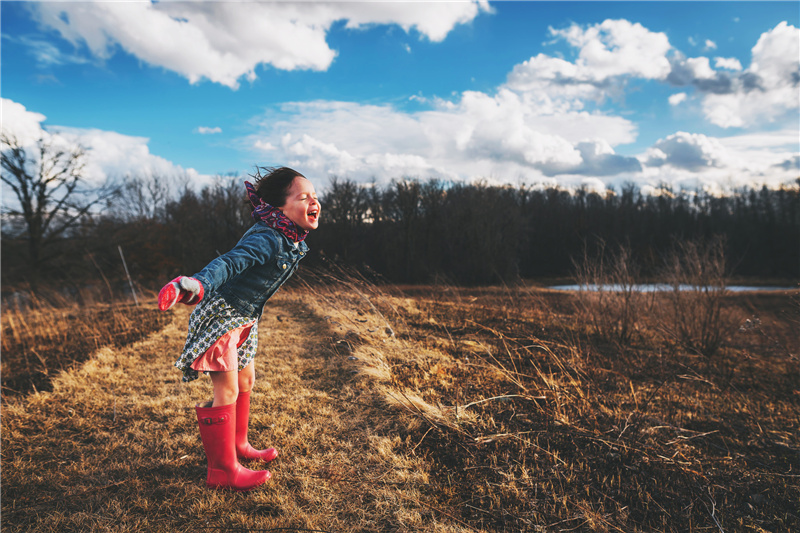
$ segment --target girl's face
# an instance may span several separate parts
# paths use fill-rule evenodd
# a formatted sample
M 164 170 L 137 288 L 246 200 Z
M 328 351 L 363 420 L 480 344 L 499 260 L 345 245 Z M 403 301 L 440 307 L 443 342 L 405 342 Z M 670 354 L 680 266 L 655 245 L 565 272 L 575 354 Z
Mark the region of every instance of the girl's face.
M 316 192 L 312 183 L 307 179 L 298 175 L 294 179 L 288 191 L 287 199 L 285 205 L 280 208 L 286 216 L 301 228 L 309 231 L 317 228 L 321 207 L 318 201 Z

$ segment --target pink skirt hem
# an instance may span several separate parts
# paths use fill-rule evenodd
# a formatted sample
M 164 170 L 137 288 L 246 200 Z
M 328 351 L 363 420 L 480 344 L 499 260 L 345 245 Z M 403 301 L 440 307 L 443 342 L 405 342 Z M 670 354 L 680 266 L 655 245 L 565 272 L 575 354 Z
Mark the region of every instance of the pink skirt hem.
M 205 353 L 200 356 L 191 364 L 191 368 L 197 371 L 207 372 L 214 371 L 220 371 L 225 372 L 238 370 L 238 353 L 237 349 L 248 337 L 255 321 L 253 321 L 228 332 L 217 340 Z

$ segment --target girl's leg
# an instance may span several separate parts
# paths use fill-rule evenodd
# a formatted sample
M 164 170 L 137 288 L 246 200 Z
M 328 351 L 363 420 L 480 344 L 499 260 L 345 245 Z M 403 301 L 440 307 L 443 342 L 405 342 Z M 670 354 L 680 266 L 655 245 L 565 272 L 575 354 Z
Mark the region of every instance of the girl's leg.
M 249 393 L 252 389 L 254 385 L 255 379 L 254 361 L 251 361 L 243 370 L 238 373 L 238 393 Z
M 239 393 L 239 381 L 236 370 L 226 372 L 209 372 L 214 391 L 213 407 L 235 404 Z
M 237 454 L 240 459 L 255 459 L 269 462 L 276 458 L 278 454 L 274 448 L 269 448 L 265 450 L 259 450 L 255 449 L 249 444 L 247 436 L 248 432 L 250 407 L 250 395 L 255 379 L 254 362 L 251 362 L 246 368 L 239 372 L 238 381 L 239 392 L 237 400 L 237 405 L 236 412 L 237 416 L 236 435 L 236 446 Z

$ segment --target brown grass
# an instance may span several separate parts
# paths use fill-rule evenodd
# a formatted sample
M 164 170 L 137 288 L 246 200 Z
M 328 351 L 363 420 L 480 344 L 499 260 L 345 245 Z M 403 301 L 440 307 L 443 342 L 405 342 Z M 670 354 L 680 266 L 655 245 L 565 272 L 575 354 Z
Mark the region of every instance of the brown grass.
M 799 529 L 800 417 L 798 307 L 785 295 L 730 296 L 740 327 L 730 332 L 715 359 L 691 355 L 658 333 L 645 317 L 636 339 L 623 348 L 593 336 L 591 327 L 577 319 L 571 296 L 535 289 L 425 287 L 379 288 L 350 277 L 304 274 L 307 283 L 273 297 L 260 324 L 261 347 L 256 361 L 258 377 L 252 400 L 251 441 L 258 446 L 275 445 L 283 454 L 270 468 L 274 477 L 265 487 L 246 494 L 208 491 L 204 486 L 205 460 L 191 406 L 212 394 L 208 378 L 184 385 L 172 364 L 183 344 L 188 311 L 182 307 L 165 328 L 130 346 L 100 348 L 84 362 L 55 376 L 50 390 L 4 399 L 2 422 L 2 526 L 4 531 L 586 531 L 787 531 Z
M 51 390 L 50 380 L 62 371 L 86 360 L 96 350 L 106 345 L 122 346 L 141 339 L 165 326 L 170 320 L 168 316 L 160 313 L 151 306 L 136 306 L 124 303 L 111 304 L 97 303 L 88 306 L 60 298 L 57 303 L 43 301 L 31 296 L 28 306 L 22 307 L 11 305 L 4 306 L 2 314 L 2 395 L 23 394 L 32 391 L 44 391 Z

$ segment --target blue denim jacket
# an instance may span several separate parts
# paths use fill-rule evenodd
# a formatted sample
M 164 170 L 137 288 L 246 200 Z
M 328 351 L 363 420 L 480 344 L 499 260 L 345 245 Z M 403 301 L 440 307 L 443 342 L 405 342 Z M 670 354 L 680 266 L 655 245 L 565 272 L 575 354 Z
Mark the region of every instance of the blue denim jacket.
M 234 248 L 213 260 L 203 269 L 193 276 L 204 286 L 204 298 L 209 298 L 215 291 L 243 315 L 257 318 L 261 316 L 265 303 L 291 276 L 297 268 L 299 261 L 308 253 L 308 247 L 304 242 L 294 243 L 278 231 L 259 221 L 254 224 L 242 237 Z

